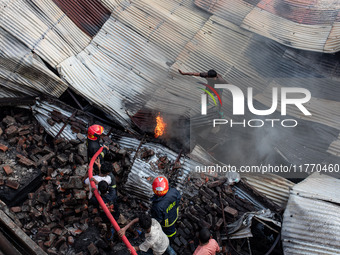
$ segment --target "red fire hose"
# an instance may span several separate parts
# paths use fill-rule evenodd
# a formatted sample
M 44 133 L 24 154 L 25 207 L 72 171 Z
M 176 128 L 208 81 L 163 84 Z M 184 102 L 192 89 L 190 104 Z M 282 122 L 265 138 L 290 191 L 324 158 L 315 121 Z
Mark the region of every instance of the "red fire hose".
M 105 204 L 98 191 L 94 182 L 95 181 L 91 181 L 91 180 L 93 176 L 93 165 L 96 159 L 102 151 L 104 147 L 101 147 L 92 158 L 89 165 L 89 169 L 88 173 L 91 187 L 94 191 L 93 192 L 95 196 L 101 207 L 110 221 L 112 225 L 117 232 L 121 229 Z M 122 240 L 130 251 L 132 255 L 137 255 L 136 251 L 135 250 L 128 240 L 125 235 L 122 238 Z

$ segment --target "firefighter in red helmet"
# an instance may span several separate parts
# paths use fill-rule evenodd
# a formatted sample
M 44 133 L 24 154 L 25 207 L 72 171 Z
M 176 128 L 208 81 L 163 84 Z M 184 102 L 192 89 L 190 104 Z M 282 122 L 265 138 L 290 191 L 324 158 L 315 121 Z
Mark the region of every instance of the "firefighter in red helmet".
M 98 125 L 93 125 L 88 128 L 87 143 L 88 147 L 87 152 L 88 156 L 88 160 L 89 162 L 94 155 L 102 146 L 100 143 L 100 137 L 103 133 L 104 132 L 104 128 L 102 126 Z M 103 161 L 104 157 L 108 150 L 108 147 L 104 145 L 103 147 L 104 147 L 102 152 L 99 156 L 101 163 L 103 163 Z
M 152 198 L 151 216 L 159 221 L 165 234 L 169 237 L 170 241 L 172 241 L 175 239 L 176 233 L 175 223 L 178 218 L 179 209 L 179 205 L 181 198 L 179 191 L 175 188 L 171 188 L 166 177 L 162 176 L 159 176 L 154 179 L 152 186 L 153 190 L 155 194 Z

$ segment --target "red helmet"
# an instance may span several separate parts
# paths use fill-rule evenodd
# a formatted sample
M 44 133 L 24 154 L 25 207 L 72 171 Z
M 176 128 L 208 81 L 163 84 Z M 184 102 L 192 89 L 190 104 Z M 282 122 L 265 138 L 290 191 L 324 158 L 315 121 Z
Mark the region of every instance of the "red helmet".
M 167 178 L 163 176 L 159 176 L 155 178 L 152 185 L 153 191 L 157 196 L 163 196 L 168 192 L 169 188 L 169 186 Z
M 88 128 L 88 139 L 93 140 L 93 141 L 97 140 L 100 135 L 104 132 L 104 128 L 102 126 L 98 125 L 93 125 Z

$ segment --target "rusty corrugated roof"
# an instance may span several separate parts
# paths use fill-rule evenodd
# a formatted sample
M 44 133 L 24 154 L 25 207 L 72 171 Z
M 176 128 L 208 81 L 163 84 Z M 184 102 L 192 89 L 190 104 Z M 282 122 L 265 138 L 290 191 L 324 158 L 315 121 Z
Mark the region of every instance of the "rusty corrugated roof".
M 52 0 L 81 30 L 89 36 L 93 37 L 100 29 L 110 16 L 110 11 L 103 5 L 102 5 L 100 1 L 96 0 Z
M 320 52 L 336 52 L 340 50 L 340 40 L 338 36 L 339 32 L 339 13 L 340 7 L 339 2 L 335 0 L 331 1 L 323 0 L 319 1 L 309 0 L 304 1 L 294 0 L 285 1 L 279 0 L 257 0 L 253 1 L 239 0 L 225 0 L 217 1 L 195 0 L 195 4 L 201 8 L 211 13 L 242 27 L 243 28 L 274 40 L 290 47 L 306 50 Z
M 294 255 L 308 254 L 313 255 L 336 255 L 340 254 L 340 223 L 339 216 L 340 208 L 339 203 L 338 188 L 340 184 L 340 180 L 324 175 L 315 173 L 302 182 L 294 186 L 291 192 L 289 200 L 284 215 L 282 229 L 282 233 L 283 249 L 285 254 Z

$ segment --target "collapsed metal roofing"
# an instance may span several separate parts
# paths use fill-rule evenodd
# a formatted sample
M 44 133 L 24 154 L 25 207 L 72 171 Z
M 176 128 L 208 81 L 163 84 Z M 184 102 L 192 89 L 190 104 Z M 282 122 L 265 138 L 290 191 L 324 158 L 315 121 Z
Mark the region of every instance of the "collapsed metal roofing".
M 227 20 L 243 28 L 264 36 L 291 47 L 305 50 L 321 52 L 336 52 L 340 50 L 340 15 L 339 11 L 340 7 L 339 1 L 335 0 L 331 1 L 325 0 L 318 1 L 310 0 L 303 1 L 261 0 L 256 0 L 252 1 L 246 0 L 225 0 L 219 1 L 195 0 L 195 4 L 200 7 L 219 17 Z
M 332 255 L 340 254 L 340 226 L 339 213 L 340 209 L 339 202 L 339 196 L 336 195 L 340 184 L 340 180 L 323 174 L 315 173 L 303 181 L 293 187 L 284 215 L 282 229 L 282 235 L 283 247 L 285 254 L 316 254 L 320 255 L 323 254 Z
M 318 51 L 335 51 L 339 48 L 338 38 L 332 35 L 338 33 L 337 3 L 289 1 L 282 3 L 274 1 L 219 1 L 215 5 L 205 1 L 180 0 L 91 1 L 83 5 L 80 11 L 76 1 L 47 0 L 41 1 L 14 0 L 2 2 L 0 13 L 2 17 L 0 31 L 2 41 L 0 69 L 0 92 L 2 97 L 14 97 L 18 94 L 36 95 L 41 93 L 58 97 L 69 87 L 93 104 L 115 118 L 123 127 L 131 129 L 131 117 L 141 109 L 183 116 L 188 118 L 200 114 L 198 102 L 201 93 L 195 83 L 203 79 L 178 75 L 177 68 L 187 71 L 204 71 L 214 68 L 226 81 L 239 87 L 244 91 L 249 87 L 254 87 L 256 106 L 263 107 L 270 105 L 270 92 L 272 87 L 302 87 L 311 91 L 312 98 L 307 107 L 313 114 L 311 118 L 303 116 L 293 108 L 288 110 L 289 118 L 299 119 L 299 126 L 293 130 L 283 128 L 255 134 L 257 140 L 268 140 L 290 163 L 305 163 L 310 159 L 326 163 L 338 161 L 340 154 L 339 142 L 340 124 L 339 84 L 340 68 L 338 56 L 297 50 L 293 48 L 300 48 Z M 226 116 L 231 116 L 232 103 L 231 95 L 223 93 L 223 110 Z M 232 135 L 249 141 L 247 131 L 238 130 Z M 297 28 L 296 37 L 285 37 L 287 30 L 294 32 L 293 26 Z M 48 69 L 45 63 L 58 70 L 59 77 Z M 265 31 L 259 29 L 269 23 L 274 26 Z M 284 23 L 291 24 L 282 30 L 276 29 Z M 197 124 L 206 125 L 208 120 L 203 119 Z M 287 14 L 288 7 L 296 11 Z M 322 19 L 318 20 L 318 13 L 322 13 Z M 248 156 L 245 161 L 252 162 Z M 330 33 L 324 33 L 324 27 Z
M 242 177 L 249 185 L 272 201 L 283 208 L 285 207 L 288 201 L 290 189 L 293 187 L 294 183 L 284 178 L 277 175 L 271 174 L 265 174 L 267 175 L 260 174 L 256 174 L 242 174 Z

